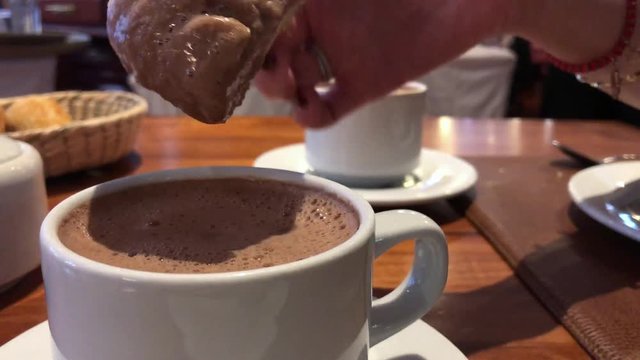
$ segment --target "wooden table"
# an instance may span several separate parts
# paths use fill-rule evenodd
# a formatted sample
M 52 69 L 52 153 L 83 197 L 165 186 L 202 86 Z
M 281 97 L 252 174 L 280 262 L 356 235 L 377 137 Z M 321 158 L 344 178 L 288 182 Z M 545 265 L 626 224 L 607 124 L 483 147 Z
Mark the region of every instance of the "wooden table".
M 589 357 L 565 329 L 559 324 L 514 275 L 510 268 L 486 240 L 468 221 L 453 210 L 449 203 L 444 201 L 414 208 L 436 219 L 447 235 L 450 249 L 450 273 L 445 295 L 424 319 L 444 334 L 472 359 L 580 359 Z M 115 164 L 96 170 L 48 181 L 49 205 L 53 206 L 78 190 L 116 177 L 162 169 L 211 165 L 250 165 L 257 156 L 268 150 L 303 140 L 303 130 L 286 118 L 233 118 L 225 126 L 207 126 L 188 119 L 171 118 L 145 119 L 135 153 Z M 637 133 L 627 135 L 628 125 L 611 122 L 574 121 L 556 122 L 546 120 L 493 120 L 442 118 L 425 119 L 424 145 L 461 156 L 505 155 L 516 156 L 555 153 L 549 142 L 556 138 L 603 156 L 610 150 L 600 143 L 603 133 L 619 137 L 637 136 Z M 41 274 L 37 269 L 10 291 L 0 295 L 0 345 L 47 318 Z M 412 258 L 412 246 L 408 243 L 395 248 L 376 262 L 374 272 L 375 293 L 383 294 L 396 285 L 403 279 Z

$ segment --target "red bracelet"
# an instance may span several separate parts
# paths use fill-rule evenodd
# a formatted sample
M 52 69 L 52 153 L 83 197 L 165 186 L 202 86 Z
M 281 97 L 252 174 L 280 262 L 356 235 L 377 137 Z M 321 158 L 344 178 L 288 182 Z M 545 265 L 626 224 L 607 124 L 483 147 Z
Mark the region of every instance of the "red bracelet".
M 611 64 L 620 56 L 621 56 L 628 46 L 633 35 L 636 25 L 637 3 L 638 0 L 626 0 L 626 10 L 625 21 L 621 35 L 613 48 L 608 54 L 597 58 L 589 62 L 581 64 L 573 64 L 565 62 L 547 53 L 547 55 L 551 63 L 558 68 L 564 71 L 574 73 L 583 73 L 590 72 L 601 69 Z

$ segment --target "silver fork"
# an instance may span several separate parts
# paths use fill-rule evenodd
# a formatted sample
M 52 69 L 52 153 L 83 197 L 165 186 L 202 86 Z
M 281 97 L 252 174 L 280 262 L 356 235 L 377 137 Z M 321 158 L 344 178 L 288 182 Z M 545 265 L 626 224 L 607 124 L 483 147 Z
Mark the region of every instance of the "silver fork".
M 562 144 L 557 140 L 553 140 L 552 145 L 559 149 L 563 153 L 581 164 L 588 167 L 602 164 L 606 164 L 621 161 L 640 160 L 640 154 L 623 154 L 612 156 L 610 156 L 600 160 L 595 159 L 585 154 L 579 152 L 567 146 Z

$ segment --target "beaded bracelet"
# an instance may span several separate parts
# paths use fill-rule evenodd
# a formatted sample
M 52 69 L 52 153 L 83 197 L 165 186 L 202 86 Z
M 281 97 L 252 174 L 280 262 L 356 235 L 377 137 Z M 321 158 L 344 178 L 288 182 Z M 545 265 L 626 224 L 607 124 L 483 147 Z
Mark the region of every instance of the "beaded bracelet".
M 603 68 L 615 62 L 617 58 L 621 56 L 628 46 L 636 28 L 637 16 L 637 0 L 626 0 L 626 10 L 625 21 L 622 32 L 618 40 L 610 52 L 586 63 L 580 64 L 573 64 L 565 62 L 547 53 L 550 62 L 558 68 L 564 71 L 572 73 L 583 73 L 592 72 Z
M 632 34 L 626 42 L 626 49 L 605 67 L 594 71 L 577 74 L 577 79 L 603 91 L 608 93 L 616 99 L 627 103 L 633 106 L 640 108 L 640 30 L 637 26 L 635 30 L 631 30 Z M 629 23 L 640 24 L 640 12 L 634 9 L 632 13 L 636 15 L 636 20 Z

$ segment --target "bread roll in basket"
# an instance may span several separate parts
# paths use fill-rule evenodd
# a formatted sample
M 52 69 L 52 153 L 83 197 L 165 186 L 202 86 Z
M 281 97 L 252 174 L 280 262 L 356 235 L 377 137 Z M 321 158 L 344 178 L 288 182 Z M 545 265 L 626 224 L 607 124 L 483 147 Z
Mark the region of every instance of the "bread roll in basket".
M 30 143 L 39 151 L 43 159 L 46 177 L 51 177 L 96 167 L 116 161 L 132 151 L 142 118 L 147 113 L 148 105 L 144 99 L 132 93 L 124 92 L 80 91 L 37 94 L 54 100 L 71 115 L 72 121 L 66 125 L 10 132 L 5 134 L 12 138 Z M 6 110 L 16 101 L 24 97 L 0 98 L 0 108 Z

